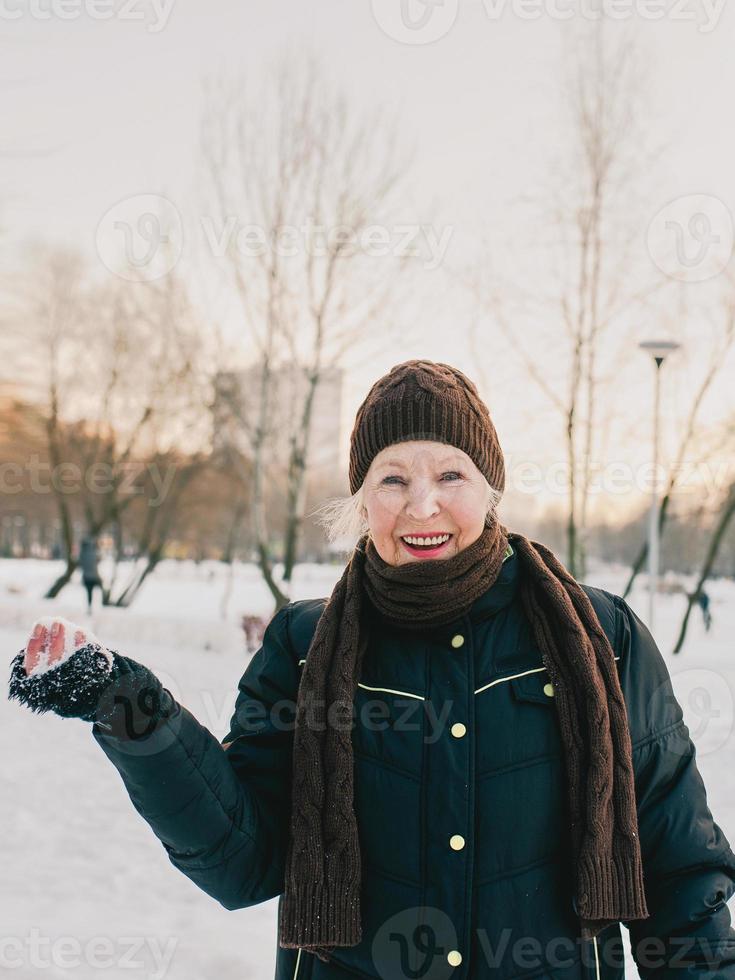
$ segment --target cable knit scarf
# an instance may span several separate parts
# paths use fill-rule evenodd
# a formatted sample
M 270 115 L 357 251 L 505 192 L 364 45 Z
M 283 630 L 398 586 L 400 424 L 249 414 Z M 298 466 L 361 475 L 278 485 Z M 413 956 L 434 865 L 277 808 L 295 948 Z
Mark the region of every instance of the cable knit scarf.
M 279 941 L 282 948 L 306 948 L 326 961 L 334 947 L 355 945 L 362 940 L 360 904 L 361 864 L 357 822 L 353 805 L 352 707 L 368 635 L 365 596 L 394 627 L 425 631 L 462 616 L 498 577 L 509 540 L 520 560 L 520 599 L 554 688 L 567 775 L 571 841 L 575 864 L 576 901 L 584 938 L 591 938 L 614 921 L 647 918 L 637 820 L 631 745 L 625 705 L 611 645 L 585 592 L 549 549 L 494 522 L 472 544 L 448 559 L 425 559 L 394 566 L 382 560 L 368 534 L 361 537 L 317 624 L 305 662 L 297 699 L 293 754 L 292 807 L 284 892 L 279 917 Z

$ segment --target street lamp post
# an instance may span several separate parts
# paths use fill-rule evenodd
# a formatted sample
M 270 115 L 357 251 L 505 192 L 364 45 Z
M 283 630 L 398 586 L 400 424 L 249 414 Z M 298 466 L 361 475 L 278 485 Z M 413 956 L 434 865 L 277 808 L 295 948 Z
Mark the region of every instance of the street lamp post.
M 649 520 L 648 560 L 649 578 L 649 601 L 648 628 L 652 633 L 654 628 L 654 612 L 659 566 L 659 534 L 658 517 L 659 501 L 657 476 L 659 443 L 660 369 L 667 355 L 678 349 L 681 345 L 675 341 L 663 340 L 652 340 L 639 343 L 639 348 L 645 351 L 654 359 L 655 371 L 653 426 L 653 464 L 652 487 Z

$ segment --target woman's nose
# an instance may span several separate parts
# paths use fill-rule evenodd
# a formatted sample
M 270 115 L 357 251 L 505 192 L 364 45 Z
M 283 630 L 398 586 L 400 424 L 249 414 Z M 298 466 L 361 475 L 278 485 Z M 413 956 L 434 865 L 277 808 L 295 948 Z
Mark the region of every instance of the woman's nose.
M 433 517 L 439 512 L 440 508 L 437 498 L 429 489 L 414 491 L 410 496 L 406 506 L 406 514 L 412 519 L 418 522 L 425 521 Z

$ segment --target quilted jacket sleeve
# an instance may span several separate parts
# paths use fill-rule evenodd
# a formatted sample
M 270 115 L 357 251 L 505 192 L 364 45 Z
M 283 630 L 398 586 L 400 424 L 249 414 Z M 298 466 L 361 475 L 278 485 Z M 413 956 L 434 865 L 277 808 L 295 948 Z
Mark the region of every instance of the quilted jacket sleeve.
M 250 907 L 282 893 L 290 801 L 291 747 L 298 673 L 287 635 L 288 605 L 275 615 L 265 632 L 262 645 L 250 661 L 240 681 L 237 701 L 229 732 L 221 744 L 185 707 L 178 705 L 170 717 L 158 720 L 154 729 L 142 739 L 111 734 L 94 723 L 93 736 L 119 772 L 133 804 L 163 844 L 173 865 L 227 909 Z
M 709 810 L 705 787 L 696 763 L 696 751 L 674 693 L 667 667 L 648 628 L 622 598 L 615 596 L 617 652 L 621 654 L 620 675 L 630 722 L 644 882 L 650 918 L 628 923 L 633 955 L 643 980 L 695 977 L 735 979 L 735 936 L 727 903 L 735 891 L 735 858 L 726 837 Z

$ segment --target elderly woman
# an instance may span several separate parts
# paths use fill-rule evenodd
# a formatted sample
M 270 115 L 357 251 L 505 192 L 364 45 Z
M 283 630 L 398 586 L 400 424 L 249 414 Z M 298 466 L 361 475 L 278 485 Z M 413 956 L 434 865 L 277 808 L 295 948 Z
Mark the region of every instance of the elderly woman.
M 374 384 L 357 413 L 351 440 L 349 477 L 352 496 L 331 513 L 332 533 L 352 528 L 362 533 L 329 599 L 292 602 L 276 613 L 242 678 L 230 730 L 221 744 L 144 666 L 107 648 L 73 624 L 39 622 L 27 647 L 13 661 L 10 694 L 36 710 L 83 718 L 176 867 L 227 909 L 242 909 L 280 895 L 276 980 L 553 977 L 559 980 L 614 980 L 624 975 L 620 923 L 627 925 L 639 971 L 643 977 L 735 977 L 735 939 L 726 902 L 735 890 L 735 856 L 710 812 L 691 741 L 664 662 L 649 632 L 625 601 L 605 590 L 580 585 L 546 547 L 504 527 L 495 513 L 505 482 L 503 455 L 487 408 L 467 376 L 445 364 L 421 360 L 399 364 Z

